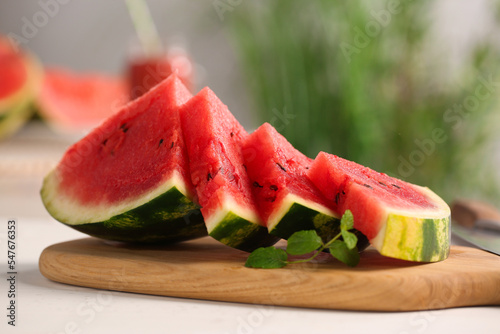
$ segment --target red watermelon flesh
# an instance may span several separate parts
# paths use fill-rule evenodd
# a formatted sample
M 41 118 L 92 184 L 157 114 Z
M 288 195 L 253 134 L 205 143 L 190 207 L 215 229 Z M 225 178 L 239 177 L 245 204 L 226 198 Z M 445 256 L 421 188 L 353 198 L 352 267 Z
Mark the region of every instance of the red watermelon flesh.
M 79 204 L 94 206 L 103 204 L 110 205 L 123 202 L 139 197 L 170 177 L 175 173 L 179 173 L 189 187 L 188 162 L 177 109 L 192 96 L 174 74 L 147 94 L 124 107 L 121 111 L 111 117 L 99 127 L 95 129 L 82 140 L 73 145 L 66 153 L 56 171 L 60 184 L 60 188 L 65 192 L 67 197 L 77 199 Z
M 210 217 L 222 206 L 225 199 L 229 198 L 244 207 L 256 212 L 255 204 L 252 198 L 250 182 L 246 173 L 240 147 L 243 141 L 248 135 L 245 130 L 234 117 L 227 108 L 209 88 L 205 88 L 181 108 L 181 115 L 182 127 L 186 142 L 190 159 L 191 179 L 196 189 L 202 212 L 205 218 Z
M 262 220 L 267 223 L 274 218 L 279 220 L 275 215 L 280 213 L 284 199 L 289 195 L 294 195 L 306 202 L 311 202 L 323 207 L 324 211 L 329 211 L 329 205 L 327 201 L 306 175 L 307 170 L 314 161 L 297 150 L 280 134 L 270 124 L 265 123 L 251 134 L 245 142 L 243 151 L 248 174 L 252 183 L 252 187 Z
M 70 132 L 75 131 L 89 130 L 100 124 L 104 120 L 116 112 L 128 102 L 128 88 L 126 82 L 122 78 L 98 73 L 89 73 L 81 74 L 62 69 L 50 68 L 45 71 L 45 75 L 42 86 L 37 102 L 41 115 L 51 123 L 56 129 Z
M 394 212 L 399 212 L 403 214 L 409 212 L 417 212 L 424 216 L 428 213 L 431 217 L 435 216 L 435 212 L 440 210 L 439 205 L 442 201 L 437 202 L 434 194 L 427 194 L 422 188 L 378 172 L 371 169 L 333 155 L 321 152 L 317 157 L 308 172 L 308 176 L 314 183 L 331 202 L 336 212 L 341 216 L 348 208 L 354 215 L 354 227 L 367 236 L 370 240 L 376 237 L 381 228 L 387 214 L 388 209 Z

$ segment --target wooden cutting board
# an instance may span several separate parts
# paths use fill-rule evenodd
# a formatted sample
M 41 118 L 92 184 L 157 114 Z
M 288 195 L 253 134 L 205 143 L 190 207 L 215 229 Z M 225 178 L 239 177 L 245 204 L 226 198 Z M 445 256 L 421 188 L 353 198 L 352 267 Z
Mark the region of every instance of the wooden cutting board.
M 369 249 L 362 254 L 360 265 L 355 268 L 349 268 L 336 261 L 327 254 L 323 254 L 313 263 L 291 265 L 281 269 L 254 269 L 243 267 L 248 254 L 225 246 L 207 238 L 161 247 L 114 244 L 91 238 L 86 238 L 53 245 L 45 249 L 41 255 L 39 264 L 42 274 L 53 281 L 87 287 L 138 293 L 219 301 L 329 309 L 386 311 L 408 311 L 480 305 L 500 305 L 500 257 L 477 249 L 454 246 L 448 259 L 442 262 L 427 264 L 419 264 L 382 257 L 375 250 Z

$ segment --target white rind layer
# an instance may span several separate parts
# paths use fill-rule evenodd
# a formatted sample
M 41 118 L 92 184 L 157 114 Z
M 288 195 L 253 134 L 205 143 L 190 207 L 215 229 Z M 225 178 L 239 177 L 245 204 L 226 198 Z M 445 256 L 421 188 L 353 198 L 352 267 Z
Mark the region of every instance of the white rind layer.
M 208 233 L 210 234 L 227 215 L 231 212 L 236 215 L 252 223 L 259 225 L 264 225 L 257 213 L 253 210 L 244 207 L 239 204 L 233 199 L 229 197 L 225 197 L 220 208 L 218 208 L 216 212 L 209 217 L 204 217 Z

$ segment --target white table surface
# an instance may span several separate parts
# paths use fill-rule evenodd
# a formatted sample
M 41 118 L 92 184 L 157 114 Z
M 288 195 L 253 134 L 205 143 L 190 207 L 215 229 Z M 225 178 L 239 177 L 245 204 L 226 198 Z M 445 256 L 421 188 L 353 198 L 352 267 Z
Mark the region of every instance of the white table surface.
M 38 268 L 38 258 L 44 248 L 55 243 L 84 237 L 86 236 L 58 223 L 45 212 L 38 195 L 43 176 L 57 161 L 73 138 L 55 136 L 43 127 L 37 125 L 28 127 L 13 138 L 0 143 L 0 271 L 3 275 L 0 284 L 1 333 L 207 333 L 235 334 L 280 333 L 384 333 L 406 334 L 421 333 L 500 333 L 500 307 L 471 307 L 432 311 L 388 313 L 317 310 L 194 300 L 105 291 L 61 284 L 50 281 L 41 275 Z M 17 284 L 17 312 L 16 327 L 7 325 L 7 228 L 7 219 L 16 218 L 18 227 L 17 242 L 18 271 Z

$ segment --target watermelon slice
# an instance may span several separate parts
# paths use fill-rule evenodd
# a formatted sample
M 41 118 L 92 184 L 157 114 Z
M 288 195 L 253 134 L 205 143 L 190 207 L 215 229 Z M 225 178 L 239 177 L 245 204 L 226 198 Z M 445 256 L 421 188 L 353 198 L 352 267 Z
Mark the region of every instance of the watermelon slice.
M 6 137 L 12 134 L 16 131 L 31 117 L 33 110 L 31 106 L 40 86 L 42 71 L 38 61 L 28 53 L 17 50 L 8 39 L 0 36 L 0 134 L 0 138 Z
M 63 132 L 77 132 L 88 131 L 101 123 L 128 102 L 128 88 L 125 81 L 118 77 L 97 73 L 75 73 L 65 69 L 55 68 L 48 68 L 45 72 L 42 88 L 37 100 L 37 106 L 40 114 L 55 130 Z
M 279 238 L 268 235 L 267 230 L 259 216 L 252 195 L 251 183 L 245 170 L 241 147 L 248 134 L 226 107 L 209 88 L 205 88 L 183 106 L 180 111 L 182 127 L 186 142 L 190 163 L 191 179 L 195 187 L 208 232 L 210 236 L 229 246 L 247 251 L 251 251 L 257 248 L 274 244 Z
M 424 262 L 434 262 L 446 259 L 449 253 L 450 237 L 450 210 L 447 204 L 437 195 L 429 189 L 405 182 L 336 156 L 321 152 L 317 157 L 308 172 L 308 176 L 332 204 L 335 212 L 340 215 L 348 208 L 354 215 L 354 227 L 366 235 L 370 242 L 382 255 L 405 260 Z
M 207 234 L 199 208 L 193 201 L 193 187 L 190 181 L 187 155 L 181 130 L 178 108 L 192 96 L 175 75 L 170 77 L 140 98 L 132 102 L 67 150 L 57 167 L 45 178 L 41 192 L 43 203 L 51 215 L 59 221 L 87 234 L 111 240 L 144 242 L 179 241 L 202 236 Z
M 313 161 L 297 150 L 269 124 L 265 123 L 250 135 L 245 142 L 243 148 L 245 163 L 252 186 L 252 190 L 257 203 L 261 219 L 265 222 L 269 232 L 282 238 L 288 239 L 293 233 L 302 230 L 316 230 L 326 243 L 340 232 L 340 221 L 337 214 L 332 210 L 331 205 L 311 181 L 307 178 L 306 173 Z M 367 244 L 366 238 L 359 233 L 360 244 Z

